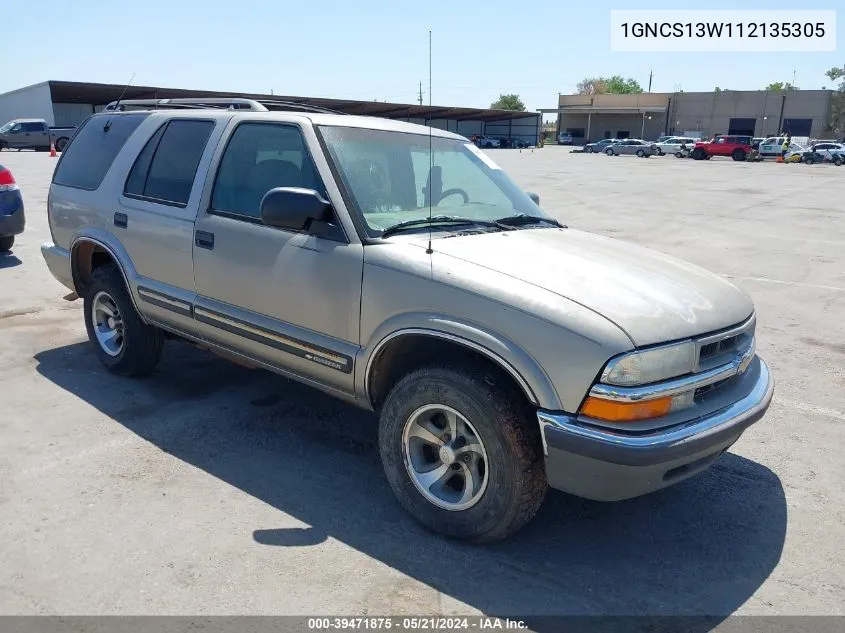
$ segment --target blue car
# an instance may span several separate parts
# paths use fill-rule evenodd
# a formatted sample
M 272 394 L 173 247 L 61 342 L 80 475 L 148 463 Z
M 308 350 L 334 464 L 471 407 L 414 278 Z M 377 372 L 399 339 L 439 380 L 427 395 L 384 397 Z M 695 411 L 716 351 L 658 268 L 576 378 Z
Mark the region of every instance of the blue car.
M 5 252 L 10 250 L 14 244 L 15 236 L 23 232 L 25 225 L 24 207 L 23 200 L 20 190 L 11 172 L 0 164 L 0 252 Z

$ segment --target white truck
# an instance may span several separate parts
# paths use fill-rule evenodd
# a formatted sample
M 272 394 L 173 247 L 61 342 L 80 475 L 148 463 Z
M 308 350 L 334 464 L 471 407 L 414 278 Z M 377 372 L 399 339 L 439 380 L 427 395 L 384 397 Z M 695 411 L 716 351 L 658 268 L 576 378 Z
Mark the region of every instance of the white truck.
M 53 143 L 57 151 L 63 151 L 76 129 L 75 127 L 50 127 L 44 119 L 22 119 L 10 120 L 0 127 L 0 150 L 7 149 L 32 149 L 38 151 L 48 151 Z

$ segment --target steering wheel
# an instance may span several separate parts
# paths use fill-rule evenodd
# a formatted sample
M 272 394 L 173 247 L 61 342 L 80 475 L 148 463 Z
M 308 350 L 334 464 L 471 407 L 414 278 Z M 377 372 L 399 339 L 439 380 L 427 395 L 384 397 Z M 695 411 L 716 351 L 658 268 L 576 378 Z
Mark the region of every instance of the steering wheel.
M 469 197 L 467 193 L 462 189 L 458 188 L 453 188 L 442 192 L 439 199 L 438 204 L 447 197 L 454 195 L 458 195 L 462 196 L 464 205 L 469 203 Z

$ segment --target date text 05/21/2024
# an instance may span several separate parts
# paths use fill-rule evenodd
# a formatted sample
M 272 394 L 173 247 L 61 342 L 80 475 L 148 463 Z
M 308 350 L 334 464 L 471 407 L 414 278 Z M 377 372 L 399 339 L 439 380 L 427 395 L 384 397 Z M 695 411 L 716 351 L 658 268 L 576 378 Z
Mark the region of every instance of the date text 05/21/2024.
M 322 617 L 308 618 L 308 630 L 388 630 L 392 629 L 403 630 L 454 631 L 469 630 L 523 630 L 528 627 L 523 620 L 493 617 L 449 617 L 435 616 L 413 617 Z

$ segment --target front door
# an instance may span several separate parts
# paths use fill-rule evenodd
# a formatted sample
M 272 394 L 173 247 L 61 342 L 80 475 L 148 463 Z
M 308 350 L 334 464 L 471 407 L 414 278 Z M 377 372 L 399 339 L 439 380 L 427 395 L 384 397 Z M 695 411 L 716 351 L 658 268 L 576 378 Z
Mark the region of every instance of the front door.
M 273 228 L 260 222 L 260 202 L 265 193 L 274 187 L 297 187 L 316 190 L 324 197 L 329 198 L 301 130 L 297 124 L 242 120 L 229 137 L 218 164 L 214 183 L 197 220 L 194 247 L 194 266 L 197 294 L 195 316 L 200 334 L 209 341 L 281 370 L 345 393 L 353 393 L 353 360 L 359 348 L 359 323 L 363 257 L 363 245 L 349 242 L 340 228 L 337 237 L 331 238 Z

